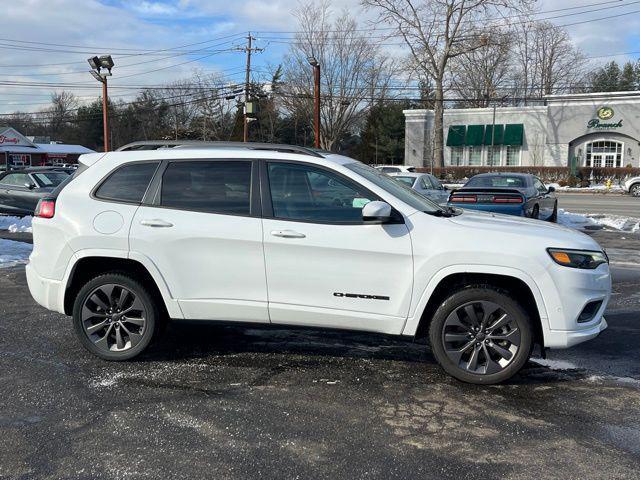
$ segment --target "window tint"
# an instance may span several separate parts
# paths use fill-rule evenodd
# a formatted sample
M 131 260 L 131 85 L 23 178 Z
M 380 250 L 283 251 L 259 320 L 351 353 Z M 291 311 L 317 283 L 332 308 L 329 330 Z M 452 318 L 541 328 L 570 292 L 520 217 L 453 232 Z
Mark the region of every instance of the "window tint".
M 19 186 L 23 187 L 27 183 L 32 183 L 28 175 L 23 173 L 12 173 L 14 174 L 9 174 L 0 180 L 0 184 L 4 185 L 15 186 Z
M 429 177 L 424 176 L 420 178 L 420 184 L 423 189 L 433 189 L 433 185 L 432 185 L 430 180 Z
M 148 162 L 144 163 L 135 163 L 122 166 L 110 175 L 107 179 L 98 189 L 96 193 L 96 197 L 106 199 L 137 203 L 141 202 L 159 162 Z
M 442 190 L 445 188 L 441 185 L 443 184 L 436 178 L 432 176 L 429 177 L 429 178 L 434 189 L 438 190 Z
M 251 167 L 251 161 L 187 161 L 170 163 L 163 176 L 161 195 L 161 205 L 176 208 L 227 214 L 250 215 Z
M 310 166 L 282 163 L 269 163 L 268 172 L 274 216 L 278 218 L 307 221 L 338 223 L 357 223 L 362 221 L 362 207 L 376 198 L 354 183 L 328 171 Z
M 544 193 L 548 190 L 541 181 L 537 178 L 535 178 L 534 181 L 534 186 L 540 193 Z

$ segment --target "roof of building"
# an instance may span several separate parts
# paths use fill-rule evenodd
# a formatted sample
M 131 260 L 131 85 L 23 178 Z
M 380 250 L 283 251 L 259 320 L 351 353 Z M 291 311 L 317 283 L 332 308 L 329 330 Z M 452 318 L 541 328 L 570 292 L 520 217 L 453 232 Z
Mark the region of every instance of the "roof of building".
M 65 144 L 51 143 L 46 144 L 36 144 L 39 149 L 47 153 L 79 154 L 94 153 L 94 151 L 81 145 Z

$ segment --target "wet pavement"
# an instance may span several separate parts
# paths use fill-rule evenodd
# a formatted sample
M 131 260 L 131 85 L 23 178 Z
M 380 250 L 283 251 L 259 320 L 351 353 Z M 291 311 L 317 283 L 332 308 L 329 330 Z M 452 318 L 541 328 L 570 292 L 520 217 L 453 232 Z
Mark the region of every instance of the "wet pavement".
M 69 319 L 39 307 L 30 299 L 22 267 L 0 271 L 0 478 L 105 478 L 109 479 L 234 478 L 395 478 L 482 479 L 637 478 L 640 460 L 640 307 L 614 301 L 607 315 L 610 327 L 593 341 L 565 351 L 552 351 L 547 360 L 534 360 L 507 385 L 484 387 L 462 384 L 441 372 L 426 346 L 399 338 L 363 333 L 228 326 L 195 322 L 171 323 L 163 339 L 135 362 L 106 363 L 85 352 L 73 335 Z M 638 288 L 632 269 L 630 282 Z

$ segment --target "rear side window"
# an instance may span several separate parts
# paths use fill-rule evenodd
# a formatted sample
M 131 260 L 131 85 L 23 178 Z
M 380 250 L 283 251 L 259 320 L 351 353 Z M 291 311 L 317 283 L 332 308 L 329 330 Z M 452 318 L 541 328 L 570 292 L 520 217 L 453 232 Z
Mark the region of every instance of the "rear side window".
M 157 167 L 160 162 L 146 162 L 144 163 L 135 163 L 122 166 L 111 174 L 102 184 L 95 193 L 96 198 L 137 203 L 141 202 Z
M 251 185 L 251 161 L 182 161 L 170 163 L 163 175 L 160 204 L 165 207 L 225 214 L 244 215 L 250 215 Z

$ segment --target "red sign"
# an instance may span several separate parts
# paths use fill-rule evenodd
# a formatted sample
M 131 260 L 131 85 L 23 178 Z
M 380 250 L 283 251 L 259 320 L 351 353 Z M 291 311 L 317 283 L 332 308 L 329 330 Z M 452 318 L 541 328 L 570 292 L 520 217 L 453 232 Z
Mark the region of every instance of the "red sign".
M 7 143 L 10 143 L 17 144 L 19 141 L 17 137 L 10 138 L 3 135 L 0 135 L 0 145 Z

